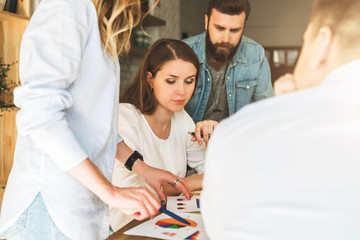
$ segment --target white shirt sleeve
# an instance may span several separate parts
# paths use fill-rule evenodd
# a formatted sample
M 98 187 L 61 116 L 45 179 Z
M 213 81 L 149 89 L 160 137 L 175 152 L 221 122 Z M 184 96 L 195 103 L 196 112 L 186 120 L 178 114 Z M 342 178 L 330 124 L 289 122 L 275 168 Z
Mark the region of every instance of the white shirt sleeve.
M 88 16 L 82 16 L 82 11 L 77 12 L 71 5 L 70 1 L 60 1 L 56 4 L 42 4 L 38 12 L 43 17 L 37 17 L 24 34 L 21 47 L 20 70 L 21 86 L 14 90 L 14 102 L 21 109 L 17 116 L 17 125 L 19 134 L 23 136 L 29 135 L 36 146 L 51 157 L 62 170 L 66 171 L 72 168 L 88 157 L 75 137 L 67 122 L 67 112 L 73 105 L 72 97 L 69 92 L 72 83 L 76 81 L 83 50 L 87 40 L 88 30 Z

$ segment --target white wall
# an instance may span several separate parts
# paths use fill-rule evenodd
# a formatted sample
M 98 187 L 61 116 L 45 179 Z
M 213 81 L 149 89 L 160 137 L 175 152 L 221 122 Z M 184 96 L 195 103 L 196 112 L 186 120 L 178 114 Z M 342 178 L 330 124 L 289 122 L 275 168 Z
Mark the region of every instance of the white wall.
M 312 0 L 250 0 L 250 2 L 252 9 L 244 34 L 259 42 L 264 46 L 300 46 L 302 43 L 302 35 L 308 22 L 311 8 Z M 191 35 L 195 35 L 204 31 L 204 15 L 207 8 L 208 0 L 181 0 L 181 32 L 187 32 Z
M 308 23 L 311 8 L 312 0 L 250 0 L 251 2 L 252 11 L 245 30 L 245 35 L 250 37 L 259 42 L 264 46 L 302 46 L 302 36 Z

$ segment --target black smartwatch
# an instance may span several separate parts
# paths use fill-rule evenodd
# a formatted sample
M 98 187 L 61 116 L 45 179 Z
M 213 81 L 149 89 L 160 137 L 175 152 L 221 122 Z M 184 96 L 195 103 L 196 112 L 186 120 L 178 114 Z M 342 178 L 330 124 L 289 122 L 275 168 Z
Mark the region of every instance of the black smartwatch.
M 135 150 L 131 156 L 130 154 L 130 156 L 127 160 L 125 164 L 125 166 L 129 171 L 133 171 L 132 170 L 133 165 L 137 159 L 141 159 L 143 162 L 143 157 L 140 153 Z

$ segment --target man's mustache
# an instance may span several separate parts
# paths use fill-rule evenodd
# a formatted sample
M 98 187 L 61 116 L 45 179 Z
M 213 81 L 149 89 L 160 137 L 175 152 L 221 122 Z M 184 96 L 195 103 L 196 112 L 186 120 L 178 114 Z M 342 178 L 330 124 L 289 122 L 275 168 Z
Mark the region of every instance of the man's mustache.
M 216 43 L 215 46 L 216 48 L 220 47 L 224 47 L 230 49 L 232 49 L 234 46 L 232 44 L 226 43 Z

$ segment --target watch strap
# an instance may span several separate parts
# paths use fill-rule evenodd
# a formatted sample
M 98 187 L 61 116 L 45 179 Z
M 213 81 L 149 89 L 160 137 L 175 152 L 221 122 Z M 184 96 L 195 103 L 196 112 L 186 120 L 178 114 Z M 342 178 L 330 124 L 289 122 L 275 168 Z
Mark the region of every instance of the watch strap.
M 129 171 L 133 171 L 132 170 L 133 165 L 137 159 L 141 159 L 143 162 L 143 157 L 139 152 L 135 150 L 130 156 L 127 160 L 125 164 L 125 166 Z

